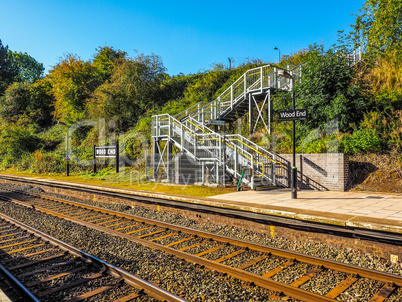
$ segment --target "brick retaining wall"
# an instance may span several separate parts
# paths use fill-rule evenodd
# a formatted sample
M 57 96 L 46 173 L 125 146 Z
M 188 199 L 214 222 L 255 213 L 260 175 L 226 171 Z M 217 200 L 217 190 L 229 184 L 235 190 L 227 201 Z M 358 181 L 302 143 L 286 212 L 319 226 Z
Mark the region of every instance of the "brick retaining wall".
M 296 154 L 296 164 L 298 171 L 298 187 L 322 190 L 332 190 L 345 191 L 348 185 L 349 171 L 349 160 L 348 156 L 342 153 L 320 153 L 318 154 Z M 280 154 L 277 159 L 282 162 L 284 170 L 283 176 L 278 176 L 278 181 L 283 185 L 289 187 L 290 185 L 290 174 L 292 163 L 292 154 Z

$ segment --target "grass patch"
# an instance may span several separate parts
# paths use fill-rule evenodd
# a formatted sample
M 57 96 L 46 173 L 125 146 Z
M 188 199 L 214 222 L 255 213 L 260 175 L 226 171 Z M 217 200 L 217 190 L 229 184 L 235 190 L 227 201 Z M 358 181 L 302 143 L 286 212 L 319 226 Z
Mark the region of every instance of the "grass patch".
M 36 177 L 43 179 L 50 179 L 85 184 L 89 184 L 128 189 L 171 194 L 199 197 L 208 197 L 216 195 L 234 192 L 236 188 L 213 188 L 190 185 L 184 185 L 168 184 L 149 182 L 135 170 L 124 170 L 118 174 L 111 168 L 101 169 L 97 174 L 90 172 L 85 172 L 81 173 L 77 172 L 72 172 L 68 178 L 65 174 L 57 173 L 41 174 L 35 173 L 31 173 L 27 171 L 17 171 L 14 169 L 9 169 L 1 171 L 2 174 L 10 174 L 18 176 Z

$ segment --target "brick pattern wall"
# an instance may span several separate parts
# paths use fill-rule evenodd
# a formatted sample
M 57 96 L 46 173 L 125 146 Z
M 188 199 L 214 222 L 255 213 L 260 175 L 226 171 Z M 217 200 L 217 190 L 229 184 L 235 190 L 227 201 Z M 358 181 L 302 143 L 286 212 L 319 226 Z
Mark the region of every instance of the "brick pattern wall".
M 322 153 L 318 154 L 296 154 L 296 164 L 298 171 L 298 188 L 307 188 L 321 190 L 330 190 L 345 191 L 348 185 L 349 171 L 349 161 L 348 156 L 342 153 Z M 292 163 L 292 154 L 279 154 L 277 160 L 283 163 L 283 175 L 277 178 L 278 182 L 286 187 L 290 187 L 290 179 Z

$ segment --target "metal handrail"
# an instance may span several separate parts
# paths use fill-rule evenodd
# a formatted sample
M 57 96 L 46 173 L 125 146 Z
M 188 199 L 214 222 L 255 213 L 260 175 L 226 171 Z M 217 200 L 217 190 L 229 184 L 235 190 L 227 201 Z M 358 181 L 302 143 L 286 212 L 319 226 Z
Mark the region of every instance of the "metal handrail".
M 260 147 L 254 143 L 243 137 L 242 138 L 247 141 L 250 145 L 246 144 L 246 143 L 239 139 L 235 139 L 243 145 L 251 149 L 257 153 L 263 156 L 275 164 L 279 164 L 280 166 L 280 173 L 275 173 L 275 176 L 281 175 L 283 172 L 283 165 L 281 162 L 273 160 L 273 159 L 259 151 L 250 146 L 251 144 L 255 145 L 257 149 L 261 149 L 268 153 L 272 156 L 274 156 L 273 154 Z M 196 127 L 205 133 L 207 133 L 204 129 L 197 125 L 193 122 L 193 119 L 189 118 L 188 122 Z M 253 159 L 253 163 L 260 164 L 263 166 L 263 171 L 261 175 L 255 175 L 258 177 L 262 177 L 265 173 L 265 166 L 260 162 L 254 161 Z M 225 136 L 225 141 L 228 146 L 233 149 L 235 149 L 232 145 L 228 144 L 227 137 L 236 136 L 240 136 L 238 135 L 228 135 L 230 136 Z M 246 157 L 251 161 L 252 159 L 251 154 L 248 156 L 242 153 L 241 154 Z M 216 134 L 220 136 L 222 136 L 208 128 L 205 128 L 210 132 Z M 245 151 L 244 148 L 240 147 L 241 149 Z

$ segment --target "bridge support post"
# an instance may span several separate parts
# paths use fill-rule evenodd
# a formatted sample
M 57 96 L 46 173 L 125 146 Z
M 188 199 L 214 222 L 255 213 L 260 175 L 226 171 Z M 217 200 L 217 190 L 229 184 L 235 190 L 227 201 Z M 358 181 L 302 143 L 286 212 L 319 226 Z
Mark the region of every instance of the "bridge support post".
M 268 108 L 267 107 L 268 124 L 268 134 L 271 135 L 271 124 L 272 118 L 273 106 L 271 98 L 271 90 L 268 90 L 268 98 L 267 102 Z
M 159 154 L 159 150 L 158 145 L 159 143 L 157 138 L 154 138 L 153 143 L 153 164 L 152 162 L 153 170 L 153 176 L 156 182 L 158 176 L 158 172 Z
M 166 165 L 167 171 L 166 170 L 167 177 L 167 181 L 170 182 L 171 182 L 172 178 L 171 176 L 172 168 L 172 157 L 171 159 L 172 151 L 172 143 L 168 141 L 167 142 L 168 146 L 167 147 L 167 161 Z
M 252 95 L 250 94 L 248 95 L 249 99 L 249 136 L 251 136 L 254 122 L 253 119 L 253 106 Z

